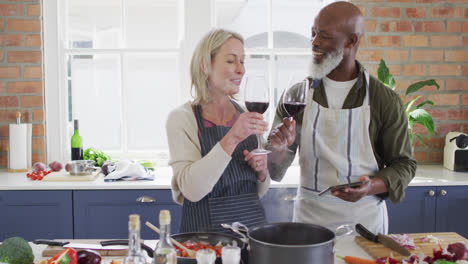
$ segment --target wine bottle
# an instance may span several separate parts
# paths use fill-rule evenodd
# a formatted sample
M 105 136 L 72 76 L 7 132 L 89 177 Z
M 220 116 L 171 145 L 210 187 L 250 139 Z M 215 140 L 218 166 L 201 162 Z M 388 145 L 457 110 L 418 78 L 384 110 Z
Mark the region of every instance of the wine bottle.
M 160 238 L 154 252 L 154 264 L 176 264 L 177 260 L 176 256 L 177 257 L 175 248 L 172 244 L 170 240 L 170 224 L 171 218 L 169 210 L 161 210 L 159 215 L 160 231 Z
M 123 261 L 123 264 L 146 264 L 146 259 L 141 251 L 140 236 L 140 216 L 137 214 L 129 215 L 129 222 L 128 226 L 129 232 L 128 251 L 126 256 Z
M 79 127 L 78 120 L 74 120 L 74 133 L 72 137 L 71 138 L 71 160 L 82 160 L 83 158 L 83 151 L 82 138 L 79 134 Z

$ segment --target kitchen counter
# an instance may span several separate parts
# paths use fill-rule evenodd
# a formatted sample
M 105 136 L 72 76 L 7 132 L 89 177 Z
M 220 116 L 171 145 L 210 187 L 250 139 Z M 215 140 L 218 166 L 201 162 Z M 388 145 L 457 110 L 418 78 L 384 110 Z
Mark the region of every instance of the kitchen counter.
M 360 247 L 356 244 L 353 235 L 341 237 L 336 239 L 335 252 L 336 255 L 345 256 L 349 255 L 354 256 L 371 259 L 371 257 Z M 30 243 L 31 247 L 32 247 L 35 258 L 35 263 L 37 263 L 41 260 L 48 259 L 43 257 L 42 256 L 42 252 L 46 247 L 46 245 L 37 245 Z M 102 264 L 110 264 L 112 259 L 119 260 L 123 257 L 103 257 Z M 340 259 L 335 258 L 335 264 L 341 264 L 346 263 Z M 151 263 L 151 258 L 147 257 L 148 263 Z M 150 244 L 155 244 L 155 241 L 150 241 Z
M 83 182 L 53 182 L 33 181 L 27 178 L 25 173 L 8 173 L 4 171 L 0 171 L 0 190 L 74 190 L 125 189 L 170 189 L 170 185 L 172 173 L 171 167 L 156 167 L 155 172 L 156 176 L 154 181 L 131 181 L 109 182 L 104 182 L 104 177 L 101 173 L 96 180 Z M 468 185 L 468 172 L 454 172 L 444 168 L 442 165 L 419 165 L 415 176 L 409 186 L 459 186 Z M 292 166 L 288 169 L 287 173 L 281 182 L 271 181 L 271 188 L 280 188 L 297 187 L 299 180 L 299 175 L 300 171 L 298 166 Z

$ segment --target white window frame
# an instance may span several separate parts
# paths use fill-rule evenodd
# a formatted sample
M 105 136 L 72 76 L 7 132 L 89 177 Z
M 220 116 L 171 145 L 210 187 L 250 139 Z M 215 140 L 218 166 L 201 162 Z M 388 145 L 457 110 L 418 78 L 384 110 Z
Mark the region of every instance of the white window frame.
M 45 103 L 46 119 L 47 156 L 48 162 L 56 160 L 65 161 L 70 160 L 69 145 L 69 129 L 67 102 L 67 94 L 65 88 L 66 82 L 65 39 L 64 30 L 58 22 L 63 20 L 58 17 L 63 0 L 48 0 L 43 2 L 44 48 Z M 183 38 L 178 49 L 167 49 L 166 52 L 179 52 L 179 70 L 179 98 L 180 104 L 191 99 L 189 91 L 190 83 L 189 65 L 193 51 L 197 43 L 206 32 L 215 26 L 216 16 L 215 0 L 173 0 L 177 1 L 183 1 L 184 17 L 182 32 Z M 260 49 L 246 49 L 246 55 L 269 55 L 268 67 L 270 91 L 270 106 L 275 106 L 273 89 L 277 86 L 275 77 L 276 67 L 275 56 L 290 55 L 311 56 L 311 49 L 279 49 L 273 47 L 272 16 L 272 0 L 268 0 L 268 47 Z M 138 153 L 138 158 L 156 159 L 168 157 L 163 153 L 145 152 L 147 153 Z M 113 158 L 137 158 L 132 153 L 116 157 L 112 154 Z M 270 117 L 269 124 L 273 121 L 275 108 L 269 107 Z M 83 49 L 76 53 L 97 53 L 94 49 Z M 139 52 L 144 50 L 118 49 L 122 52 Z M 220 2 L 237 2 L 241 3 L 248 0 L 224 0 Z M 117 50 L 100 50 L 100 52 L 113 52 Z M 119 0 L 123 2 L 128 0 Z

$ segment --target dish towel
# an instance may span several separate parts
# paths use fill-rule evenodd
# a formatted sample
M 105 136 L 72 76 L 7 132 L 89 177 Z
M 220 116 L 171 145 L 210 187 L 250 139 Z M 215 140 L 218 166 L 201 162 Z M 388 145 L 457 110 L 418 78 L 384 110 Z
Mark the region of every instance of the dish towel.
M 144 167 L 137 162 L 129 160 L 123 160 L 118 162 L 117 162 L 115 166 L 115 170 L 107 175 L 104 179 L 105 182 L 118 181 L 125 181 L 148 180 L 154 180 L 154 172 Z

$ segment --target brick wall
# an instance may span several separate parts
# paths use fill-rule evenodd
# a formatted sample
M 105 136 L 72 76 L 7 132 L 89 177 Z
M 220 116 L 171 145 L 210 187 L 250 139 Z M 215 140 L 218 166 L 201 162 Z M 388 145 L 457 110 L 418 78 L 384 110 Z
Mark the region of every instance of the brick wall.
M 468 0 L 437 1 L 433 0 L 363 0 L 352 2 L 358 5 L 366 16 L 366 34 L 359 53 L 359 60 L 369 67 L 371 73 L 376 75 L 379 59 L 384 58 L 397 82 L 397 90 L 401 94 L 412 82 L 434 78 L 442 88 L 438 91 L 433 88 L 422 90 L 419 94 L 426 96 L 437 104 L 429 109 L 436 122 L 436 134 L 431 139 L 427 139 L 428 149 L 415 142 L 415 153 L 418 161 L 425 163 L 442 162 L 445 133 L 452 131 L 468 131 Z M 42 69 L 41 12 L 41 1 L 0 0 L 0 167 L 7 166 L 8 124 L 15 121 L 15 112 L 19 110 L 23 115 L 22 122 L 33 122 L 33 161 L 45 161 L 46 157 L 44 123 L 44 97 Z
M 33 143 L 32 158 L 33 162 L 46 160 L 44 120 L 44 96 L 42 66 L 42 36 L 41 1 L 37 0 L 22 1 L 6 0 L 0 0 L 0 107 L 0 168 L 7 168 L 7 150 L 9 133 L 8 124 L 16 122 L 15 113 L 19 110 L 22 114 L 21 122 L 33 123 Z
M 428 148 L 415 140 L 415 156 L 420 163 L 443 163 L 443 150 L 445 142 L 445 135 L 451 131 L 461 131 L 468 134 L 468 0 L 460 0 L 439 1 L 435 0 L 359 0 L 352 2 L 359 6 L 366 18 L 366 33 L 365 38 L 360 47 L 359 60 L 369 67 L 371 73 L 375 75 L 381 58 L 385 60 L 396 80 L 397 92 L 403 94 L 407 87 L 414 82 L 429 79 L 435 79 L 440 86 L 440 91 L 433 88 L 424 88 L 417 93 L 433 101 L 436 105 L 427 109 L 432 115 L 435 121 L 436 131 L 435 135 L 429 139 L 425 138 Z M 420 127 L 414 127 L 417 131 L 426 132 Z M 415 97 L 406 98 L 402 95 L 404 102 Z

